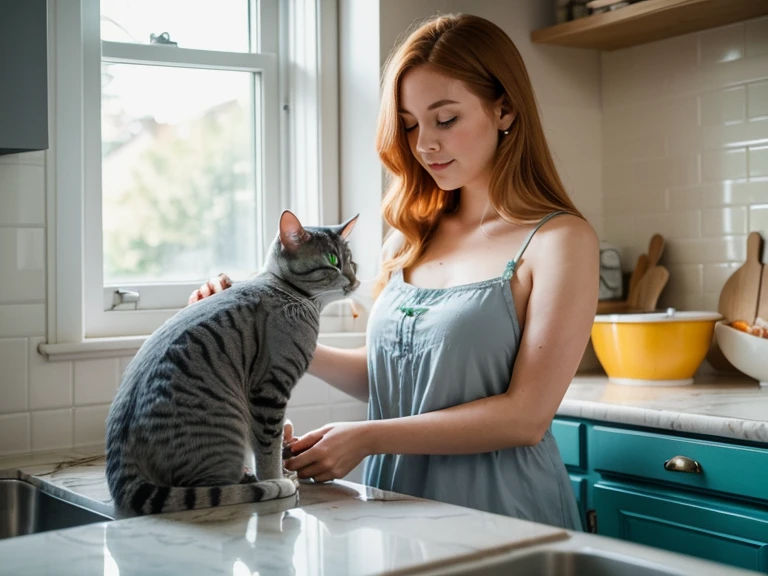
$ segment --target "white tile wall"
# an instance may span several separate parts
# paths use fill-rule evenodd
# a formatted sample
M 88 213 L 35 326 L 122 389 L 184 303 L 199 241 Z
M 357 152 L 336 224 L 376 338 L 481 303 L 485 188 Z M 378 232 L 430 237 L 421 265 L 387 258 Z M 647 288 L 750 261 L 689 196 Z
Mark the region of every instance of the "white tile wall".
M 646 251 L 651 234 L 659 231 L 668 239 L 662 262 L 670 269 L 670 281 L 659 304 L 684 309 L 716 309 L 720 291 L 726 279 L 745 259 L 746 233 L 757 229 L 768 239 L 768 18 L 762 18 L 623 50 L 602 54 L 603 158 L 603 179 L 605 238 L 623 248 L 624 268 L 631 271 L 639 254 Z

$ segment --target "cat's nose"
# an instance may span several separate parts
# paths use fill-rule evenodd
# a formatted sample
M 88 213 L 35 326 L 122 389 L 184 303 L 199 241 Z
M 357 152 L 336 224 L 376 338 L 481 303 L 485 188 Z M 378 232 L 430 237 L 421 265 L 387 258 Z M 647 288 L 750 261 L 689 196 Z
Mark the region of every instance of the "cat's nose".
M 351 292 L 355 290 L 360 286 L 360 282 L 359 280 L 355 280 L 353 284 L 348 285 L 346 289 L 344 290 L 348 293 Z

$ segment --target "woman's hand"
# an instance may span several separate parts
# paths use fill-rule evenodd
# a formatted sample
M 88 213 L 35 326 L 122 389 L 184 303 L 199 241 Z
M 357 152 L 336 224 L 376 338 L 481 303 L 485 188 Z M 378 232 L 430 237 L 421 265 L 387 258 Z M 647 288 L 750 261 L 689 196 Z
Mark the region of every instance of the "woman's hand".
M 188 305 L 196 302 L 214 294 L 222 291 L 232 286 L 232 280 L 224 273 L 220 273 L 219 275 L 210 279 L 198 289 L 192 292 L 188 300 Z
M 371 454 L 368 438 L 368 422 L 346 422 L 329 424 L 302 436 L 291 445 L 291 450 L 297 455 L 284 461 L 285 468 L 297 472 L 299 478 L 311 478 L 318 482 L 324 482 L 343 477 L 353 469 L 367 456 Z

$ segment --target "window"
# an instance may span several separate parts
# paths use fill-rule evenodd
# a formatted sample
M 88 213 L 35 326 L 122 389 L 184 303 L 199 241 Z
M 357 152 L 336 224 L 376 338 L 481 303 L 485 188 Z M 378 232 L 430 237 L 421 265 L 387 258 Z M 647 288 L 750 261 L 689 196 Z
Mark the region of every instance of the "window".
M 48 157 L 49 197 L 54 197 L 55 224 L 50 227 L 49 343 L 146 336 L 186 303 L 189 293 L 209 277 L 224 270 L 238 281 L 256 272 L 275 233 L 280 211 L 287 206 L 310 224 L 339 222 L 335 20 L 336 0 L 217 0 L 75 0 L 78 10 L 51 3 L 54 129 L 54 143 Z

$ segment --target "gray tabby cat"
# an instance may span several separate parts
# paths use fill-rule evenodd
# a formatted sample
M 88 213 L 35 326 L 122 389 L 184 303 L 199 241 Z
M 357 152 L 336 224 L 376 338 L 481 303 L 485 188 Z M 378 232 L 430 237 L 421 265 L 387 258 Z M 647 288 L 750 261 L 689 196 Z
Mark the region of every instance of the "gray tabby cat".
M 150 336 L 127 367 L 107 419 L 106 472 L 109 489 L 118 510 L 128 515 L 167 512 L 258 501 L 293 495 L 297 491 L 293 480 L 283 478 L 282 437 L 285 409 L 294 385 L 307 369 L 317 344 L 320 310 L 330 302 L 344 297 L 359 286 L 354 263 L 346 239 L 355 225 L 357 216 L 336 227 L 304 227 L 288 210 L 280 217 L 279 230 L 262 271 L 252 278 L 181 310 Z M 255 452 L 257 478 L 244 472 L 244 461 Z

